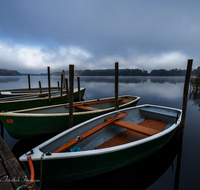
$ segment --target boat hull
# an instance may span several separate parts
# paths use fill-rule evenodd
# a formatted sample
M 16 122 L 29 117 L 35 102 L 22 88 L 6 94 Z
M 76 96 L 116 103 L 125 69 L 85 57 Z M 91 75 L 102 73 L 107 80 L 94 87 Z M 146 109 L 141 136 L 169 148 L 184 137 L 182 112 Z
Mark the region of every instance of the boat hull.
M 82 179 L 94 176 L 114 170 L 118 169 L 139 161 L 149 156 L 157 151 L 170 141 L 177 129 L 176 127 L 174 130 L 167 134 L 161 137 L 145 143 L 118 151 L 90 156 L 86 156 L 74 158 L 63 159 L 47 160 L 43 160 L 42 163 L 43 168 L 42 175 L 42 189 L 53 189 L 71 182 Z M 41 160 L 37 161 L 34 161 L 35 175 L 35 180 L 39 180 L 41 176 L 40 177 L 40 172 Z M 23 162 L 28 170 L 29 170 L 28 162 Z
M 0 114 L 0 118 L 4 125 L 7 131 L 12 138 L 18 139 L 20 140 L 34 137 L 52 133 L 58 133 L 68 129 L 69 125 L 69 115 L 68 113 L 62 114 L 32 114 L 34 115 L 28 114 L 23 114 L 19 115 L 3 113 L 4 114 Z M 116 108 L 112 107 L 114 108 L 97 111 L 90 111 L 82 113 L 77 113 L 75 112 L 73 116 L 73 125 L 76 125 L 90 119 L 103 114 L 107 113 L 114 110 Z M 139 98 L 137 99 L 131 103 L 123 106 L 123 108 L 131 107 L 132 106 L 136 106 L 139 100 Z
M 12 111 L 16 110 L 32 108 L 37 107 L 45 106 L 49 105 L 49 98 L 47 97 L 42 97 L 44 98 L 28 99 L 24 100 L 10 101 L 0 101 L 0 111 Z M 59 96 L 52 96 L 51 99 L 51 103 L 52 105 L 61 103 L 61 97 Z M 68 100 L 67 101 L 67 96 L 66 94 L 62 96 L 62 103 L 66 103 Z M 79 98 L 78 91 L 74 93 L 74 99 L 78 99 Z M 85 93 L 85 88 L 82 88 L 81 91 L 81 97 L 83 97 Z
M 52 189 L 63 186 L 75 181 L 101 174 L 124 167 L 137 162 L 153 154 L 163 147 L 172 139 L 180 124 L 182 111 L 177 109 L 151 105 L 142 105 L 140 106 L 132 107 L 111 112 L 89 120 L 63 132 L 39 145 L 26 154 L 22 155 L 19 159 L 23 162 L 29 171 L 29 168 L 27 160 L 27 156 L 30 155 L 35 169 L 35 180 L 38 180 L 42 178 L 42 189 Z M 41 163 L 44 169 L 41 172 Z M 119 139 L 118 141 L 114 141 L 114 139 Z M 144 122 L 149 123 L 144 125 Z M 76 149 L 69 149 L 72 147 Z M 118 119 L 116 121 L 112 119 Z M 125 123 L 127 125 L 121 125 Z

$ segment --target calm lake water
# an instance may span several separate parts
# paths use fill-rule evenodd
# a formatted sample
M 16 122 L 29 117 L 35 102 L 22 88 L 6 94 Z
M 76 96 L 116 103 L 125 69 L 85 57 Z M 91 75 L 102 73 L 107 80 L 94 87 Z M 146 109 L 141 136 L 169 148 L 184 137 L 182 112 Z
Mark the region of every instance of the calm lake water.
M 186 189 L 193 190 L 200 189 L 199 181 L 200 171 L 200 140 L 199 136 L 200 132 L 200 109 L 199 105 L 200 99 L 188 101 L 185 127 L 183 141 L 181 161 L 177 159 L 177 140 L 176 136 L 172 140 L 165 148 L 148 158 L 136 164 L 134 164 L 116 171 L 84 180 L 78 183 L 67 186 L 66 190 L 71 188 L 76 189 L 96 189 L 96 186 L 103 189 L 109 186 L 116 189 L 136 189 L 161 190 Z M 153 104 L 182 109 L 182 103 L 184 82 L 185 78 L 183 77 L 119 77 L 119 95 L 133 95 L 140 96 L 141 98 L 137 105 L 148 104 Z M 83 99 L 94 99 L 114 96 L 114 77 L 80 77 L 81 87 L 86 86 L 86 91 Z M 27 141 L 25 143 L 12 138 L 4 131 L 4 137 L 6 142 L 17 158 L 30 149 L 48 139 L 50 137 L 43 137 L 34 141 L 35 140 Z M 19 88 L 28 88 L 28 77 L 24 76 L 14 77 L 4 77 L 0 76 L 0 90 Z M 38 81 L 41 81 L 42 87 L 47 87 L 48 85 L 47 76 L 31 76 L 31 88 L 38 87 Z M 57 86 L 57 81 L 60 81 L 60 77 L 51 77 L 51 86 Z M 75 87 L 77 87 L 77 81 L 75 76 Z M 194 97 L 194 95 L 189 92 L 190 97 Z M 176 166 L 180 164 L 180 170 Z

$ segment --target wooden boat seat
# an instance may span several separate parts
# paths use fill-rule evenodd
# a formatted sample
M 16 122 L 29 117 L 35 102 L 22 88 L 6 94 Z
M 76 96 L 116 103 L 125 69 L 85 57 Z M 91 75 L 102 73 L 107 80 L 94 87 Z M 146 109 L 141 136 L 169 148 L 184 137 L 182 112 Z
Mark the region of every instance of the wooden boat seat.
M 145 120 L 137 124 L 135 124 L 128 122 L 121 120 L 117 123 L 115 120 L 114 124 L 119 124 L 119 126 L 120 126 L 128 129 L 110 139 L 97 147 L 95 147 L 95 149 L 99 149 L 111 147 L 120 145 L 132 142 L 149 137 L 150 135 L 151 134 L 161 132 L 167 125 L 167 123 L 151 119 L 145 119 Z M 127 124 L 128 123 L 129 123 L 128 126 L 127 128 Z M 149 128 L 151 130 L 146 130 Z
M 136 124 L 121 120 L 118 120 L 112 123 L 114 124 L 121 127 L 138 132 L 139 133 L 141 133 L 149 136 L 154 135 L 162 131 L 167 125 L 167 123 L 150 119 L 147 120 L 142 122 L 138 124 Z M 113 118 L 111 117 L 108 118 L 104 120 L 107 121 Z M 152 128 L 154 124 L 155 128 Z
M 121 127 L 131 130 L 144 134 L 149 135 L 149 136 L 153 135 L 157 133 L 159 133 L 159 131 L 145 127 L 132 123 L 126 121 L 120 120 L 116 121 L 112 123 L 114 124 Z M 108 118 L 104 121 L 107 121 L 113 117 L 109 117 L 111 118 Z
M 87 111 L 92 111 L 99 110 L 101 109 L 89 106 L 81 105 L 83 106 L 76 106 L 76 108 Z
M 124 98 L 125 99 L 120 99 L 119 102 L 123 103 L 127 103 L 133 101 L 132 99 Z

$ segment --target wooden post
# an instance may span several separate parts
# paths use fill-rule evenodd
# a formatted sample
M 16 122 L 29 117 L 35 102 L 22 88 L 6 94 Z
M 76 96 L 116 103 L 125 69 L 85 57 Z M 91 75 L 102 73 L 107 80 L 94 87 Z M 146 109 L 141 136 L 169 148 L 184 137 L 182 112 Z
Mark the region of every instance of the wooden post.
M 62 70 L 63 78 L 63 88 L 65 88 L 65 74 L 64 70 Z
M 57 81 L 58 89 L 59 90 L 60 90 L 59 81 Z
M 29 91 L 31 89 L 30 80 L 30 75 L 28 73 L 28 81 Z
M 61 104 L 62 102 L 62 95 L 63 83 L 63 74 L 61 74 Z
M 4 140 L 4 126 L 1 120 L 0 119 L 1 132 L 1 136 Z
M 81 101 L 81 97 L 80 84 L 80 77 L 77 77 L 78 89 L 79 101 Z
M 118 62 L 116 62 L 115 65 L 115 110 L 118 110 Z
M 73 94 L 74 88 L 74 65 L 69 65 L 69 128 L 73 127 L 73 96 L 74 92 Z
M 188 92 L 190 79 L 192 67 L 193 60 L 192 59 L 188 60 L 188 61 L 186 73 L 185 80 L 183 95 L 182 108 L 182 115 L 180 127 L 180 136 L 181 134 L 180 138 L 181 138 L 180 140 L 182 141 L 184 130 L 185 121 L 186 113 L 187 106 Z
M 48 82 L 49 96 L 49 106 L 51 103 L 51 93 L 50 80 L 50 67 L 48 65 Z
M 65 81 L 66 87 L 67 101 L 68 103 L 69 101 L 69 92 L 68 83 L 68 79 L 66 77 Z
M 188 61 L 186 73 L 184 87 L 183 95 L 182 108 L 182 116 L 180 126 L 179 140 L 178 151 L 177 161 L 175 177 L 174 189 L 179 189 L 179 183 L 180 171 L 181 165 L 182 149 L 182 145 L 184 129 L 185 121 L 187 106 L 187 102 L 188 90 L 189 86 L 190 78 L 192 67 L 193 60 L 192 59 L 188 60 Z
M 40 93 L 42 93 L 41 82 L 42 81 L 39 81 L 39 85 Z

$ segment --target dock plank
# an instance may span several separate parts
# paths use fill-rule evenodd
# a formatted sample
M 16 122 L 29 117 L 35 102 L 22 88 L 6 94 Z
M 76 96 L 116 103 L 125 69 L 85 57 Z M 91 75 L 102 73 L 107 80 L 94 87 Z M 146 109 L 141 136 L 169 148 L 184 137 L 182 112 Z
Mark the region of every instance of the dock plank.
M 15 189 L 23 185 L 28 185 L 28 182 L 24 179 L 27 179 L 27 177 L 21 167 L 18 161 L 5 142 L 1 136 L 0 137 L 0 160 L 1 158 L 0 168 L 1 172 L 0 173 L 4 176 L 0 177 L 2 178 L 2 180 L 0 184 L 0 189 L 10 190 Z M 5 179 L 8 179 L 9 182 L 6 182 Z M 6 171 L 6 175 L 5 173 Z

